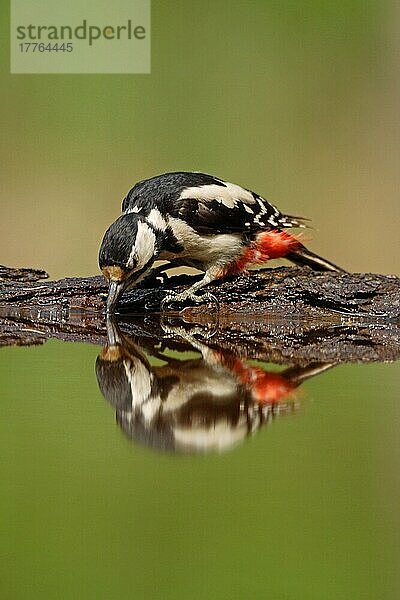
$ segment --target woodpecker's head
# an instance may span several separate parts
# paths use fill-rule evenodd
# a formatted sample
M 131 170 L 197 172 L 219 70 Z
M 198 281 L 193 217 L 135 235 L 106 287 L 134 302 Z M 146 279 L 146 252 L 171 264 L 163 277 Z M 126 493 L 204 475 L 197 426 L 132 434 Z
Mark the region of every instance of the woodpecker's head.
M 154 377 L 148 359 L 142 350 L 136 345 L 132 339 L 121 333 L 116 322 L 111 319 L 107 318 L 106 324 L 107 330 L 107 344 L 103 348 L 96 361 L 96 373 L 98 384 L 103 395 L 112 406 L 121 411 L 126 411 L 130 413 L 141 407 L 155 393 L 154 386 Z
M 137 282 L 147 274 L 158 254 L 157 233 L 153 226 L 142 217 L 133 212 L 121 216 L 109 227 L 103 238 L 99 253 L 99 265 L 102 272 L 109 282 L 109 292 L 107 302 L 107 312 L 113 312 L 121 294 L 131 284 Z

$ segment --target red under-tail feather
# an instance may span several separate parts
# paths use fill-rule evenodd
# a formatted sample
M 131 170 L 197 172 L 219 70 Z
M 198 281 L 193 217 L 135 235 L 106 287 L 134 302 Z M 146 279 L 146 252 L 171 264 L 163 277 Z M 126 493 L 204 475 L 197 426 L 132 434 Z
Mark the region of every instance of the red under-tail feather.
M 345 272 L 343 269 L 307 249 L 300 241 L 298 235 L 297 237 L 281 230 L 274 230 L 270 231 L 265 231 L 258 234 L 253 244 L 245 249 L 240 257 L 235 261 L 226 266 L 220 276 L 235 275 L 243 271 L 252 266 L 262 265 L 271 259 L 286 258 L 297 264 L 302 266 L 306 265 L 317 271 L 324 271 L 328 270 L 332 271 Z

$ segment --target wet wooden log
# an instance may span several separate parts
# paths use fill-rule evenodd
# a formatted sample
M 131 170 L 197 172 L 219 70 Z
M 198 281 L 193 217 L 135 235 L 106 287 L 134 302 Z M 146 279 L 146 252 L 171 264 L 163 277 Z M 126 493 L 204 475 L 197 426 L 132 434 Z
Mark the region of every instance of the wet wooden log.
M 181 290 L 194 280 L 188 276 L 173 277 L 164 284 L 158 280 L 150 279 L 137 288 L 125 294 L 121 302 L 119 320 L 121 329 L 138 339 L 139 343 L 152 345 L 158 341 L 188 348 L 178 329 L 183 327 L 189 331 L 198 325 L 200 336 L 211 339 L 207 343 L 217 348 L 223 348 L 246 357 L 287 364 L 306 364 L 314 361 L 331 362 L 390 361 L 400 358 L 400 280 L 395 277 L 367 274 L 316 273 L 308 269 L 280 268 L 266 270 L 210 286 L 210 290 L 220 299 L 219 314 L 212 305 L 187 307 L 178 315 L 175 310 L 160 316 L 158 312 L 166 289 Z M 57 281 L 44 281 L 45 272 L 8 269 L 3 266 L 0 270 L 0 345 L 43 343 L 48 337 L 100 344 L 107 343 L 104 310 L 107 287 L 102 277 L 64 279 Z
M 213 284 L 207 287 L 218 299 L 220 304 L 219 319 L 251 318 L 257 316 L 279 317 L 284 318 L 298 316 L 303 318 L 334 319 L 338 316 L 357 317 L 395 321 L 400 319 L 400 278 L 373 274 L 347 274 L 331 272 L 316 272 L 306 268 L 281 268 L 267 269 Z M 54 312 L 73 311 L 104 312 L 107 286 L 103 277 L 69 278 L 53 281 L 44 281 L 46 272 L 26 269 L 9 269 L 0 266 L 0 307 L 11 307 L 18 310 L 46 308 Z M 141 284 L 122 296 L 119 306 L 119 312 L 125 314 L 140 314 L 159 311 L 161 302 L 168 290 L 181 291 L 196 280 L 196 276 L 181 275 L 170 278 L 165 282 L 150 277 Z M 215 313 L 216 306 L 199 305 L 182 308 L 186 319 L 207 320 Z M 176 311 L 171 304 L 171 313 Z

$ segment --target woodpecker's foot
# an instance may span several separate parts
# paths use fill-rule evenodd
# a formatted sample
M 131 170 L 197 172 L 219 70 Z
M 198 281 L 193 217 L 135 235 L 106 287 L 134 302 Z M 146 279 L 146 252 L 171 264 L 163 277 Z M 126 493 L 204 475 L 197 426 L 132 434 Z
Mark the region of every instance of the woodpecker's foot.
M 209 292 L 206 292 L 200 296 L 198 296 L 192 291 L 189 290 L 181 293 L 168 293 L 164 298 L 161 303 L 161 311 L 163 312 L 166 310 L 166 306 L 171 303 L 183 303 L 188 300 L 196 304 L 202 304 L 206 301 L 215 305 L 216 311 L 219 312 L 220 307 L 218 299 L 214 295 Z
M 179 336 L 189 342 L 195 349 L 199 349 L 199 344 L 202 344 L 193 336 L 198 336 L 203 339 L 208 340 L 212 338 L 218 330 L 218 319 L 213 323 L 202 326 L 195 326 L 191 325 L 189 331 L 182 326 L 174 324 L 169 316 L 162 316 L 161 321 L 161 326 L 165 334 Z

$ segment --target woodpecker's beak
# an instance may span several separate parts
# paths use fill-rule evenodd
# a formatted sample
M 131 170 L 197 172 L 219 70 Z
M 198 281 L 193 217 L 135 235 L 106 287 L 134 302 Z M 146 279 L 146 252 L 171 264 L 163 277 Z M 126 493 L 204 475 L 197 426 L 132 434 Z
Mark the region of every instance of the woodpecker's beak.
M 120 331 L 114 318 L 107 316 L 106 320 L 107 338 L 107 346 L 117 346 L 122 344 Z
M 106 308 L 106 312 L 109 314 L 114 312 L 119 298 L 126 286 L 126 282 L 111 280 L 109 286 L 109 290 L 107 300 Z

